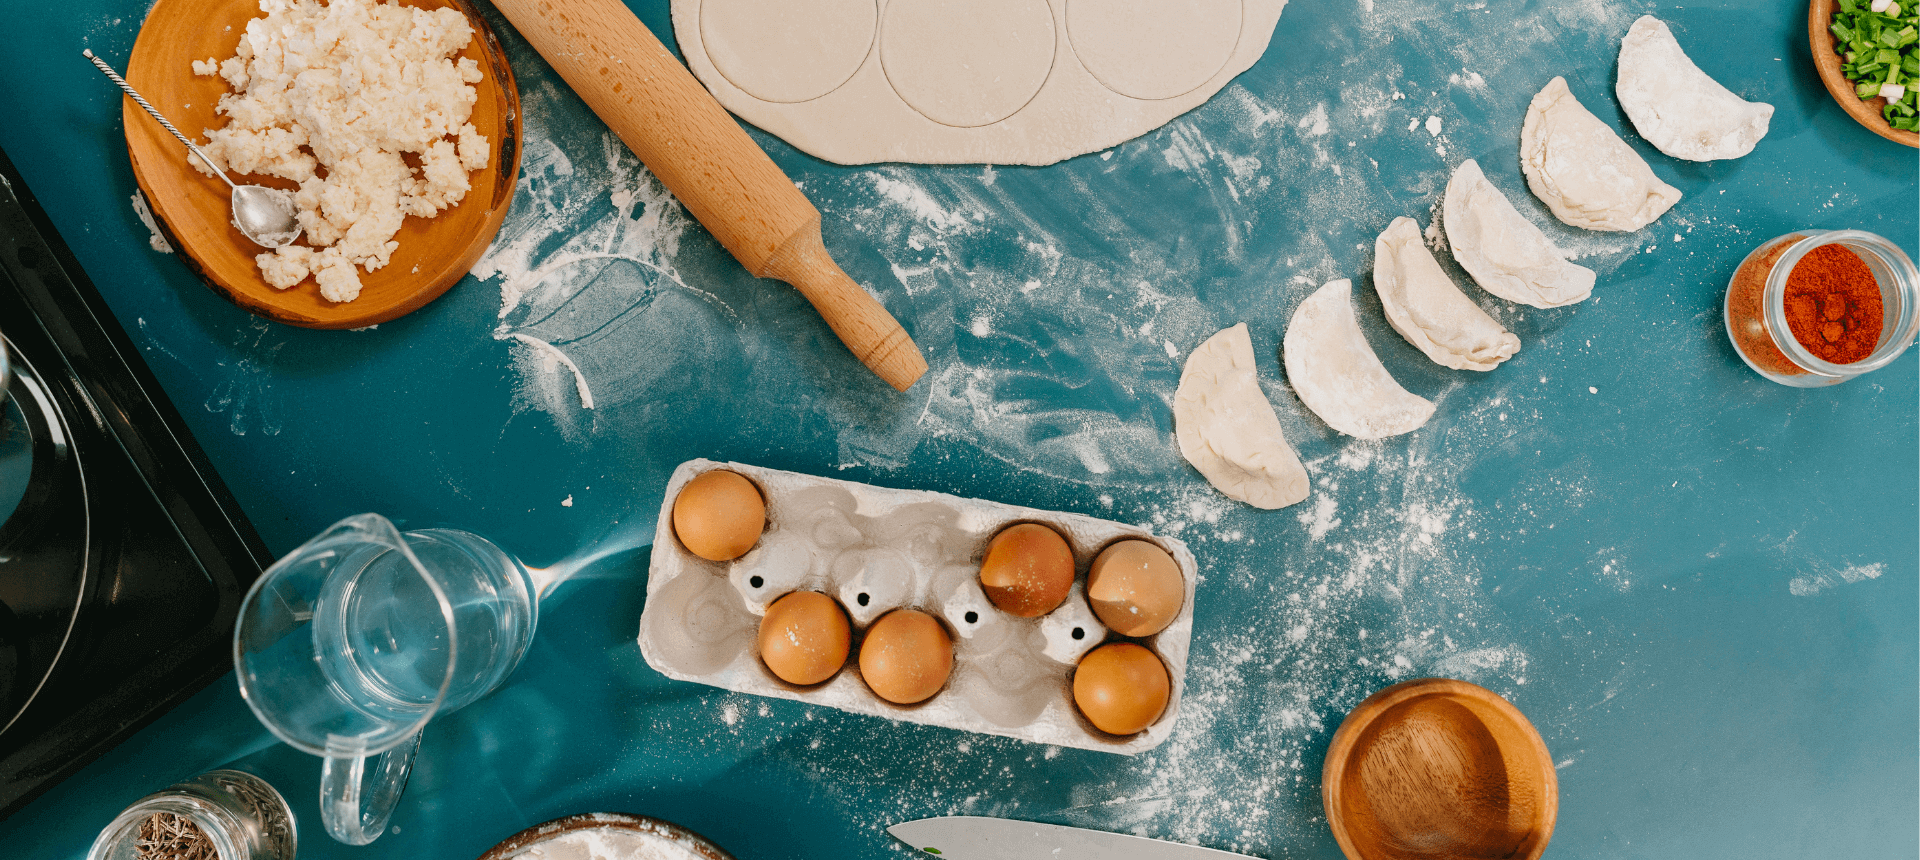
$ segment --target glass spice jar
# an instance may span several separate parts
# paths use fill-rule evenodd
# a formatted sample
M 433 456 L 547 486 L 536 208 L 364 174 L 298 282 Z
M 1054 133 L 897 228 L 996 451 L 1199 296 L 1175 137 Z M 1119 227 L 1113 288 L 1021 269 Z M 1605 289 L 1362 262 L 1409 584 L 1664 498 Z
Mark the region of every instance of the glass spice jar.
M 1734 349 L 1751 369 L 1770 380 L 1793 387 L 1819 387 L 1837 384 L 1889 364 L 1909 347 L 1920 332 L 1920 274 L 1905 253 L 1890 241 L 1875 234 L 1856 230 L 1821 231 L 1809 230 L 1780 236 L 1761 244 L 1743 260 L 1730 281 L 1725 300 L 1725 322 Z M 1789 277 L 1809 252 L 1828 245 L 1837 245 L 1858 257 L 1877 283 L 1881 301 L 1881 326 L 1873 349 L 1861 359 L 1842 364 L 1823 359 L 1797 338 L 1789 321 L 1787 302 Z
M 175 816 L 192 824 L 217 853 L 219 860 L 294 860 L 297 836 L 292 811 L 282 796 L 269 784 L 254 775 L 234 770 L 213 770 L 140 799 L 114 818 L 94 841 L 86 860 L 146 860 L 153 857 L 151 849 L 142 851 L 143 825 L 156 815 Z M 168 860 L 165 853 L 152 860 Z

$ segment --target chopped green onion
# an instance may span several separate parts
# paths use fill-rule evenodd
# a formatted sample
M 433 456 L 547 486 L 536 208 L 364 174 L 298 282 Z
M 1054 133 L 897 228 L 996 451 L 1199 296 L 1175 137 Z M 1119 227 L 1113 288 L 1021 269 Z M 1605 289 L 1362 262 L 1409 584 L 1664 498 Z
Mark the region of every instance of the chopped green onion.
M 1915 131 L 1920 125 L 1920 62 L 1920 0 L 1896 0 L 1883 6 L 1884 12 L 1872 12 L 1870 0 L 1836 0 L 1838 9 L 1828 28 L 1834 39 L 1834 52 L 1843 59 L 1842 71 L 1853 85 L 1854 94 L 1863 100 L 1878 97 L 1885 86 L 1893 85 L 1886 91 L 1899 94 L 1900 98 L 1888 100 L 1881 114 L 1892 128 Z

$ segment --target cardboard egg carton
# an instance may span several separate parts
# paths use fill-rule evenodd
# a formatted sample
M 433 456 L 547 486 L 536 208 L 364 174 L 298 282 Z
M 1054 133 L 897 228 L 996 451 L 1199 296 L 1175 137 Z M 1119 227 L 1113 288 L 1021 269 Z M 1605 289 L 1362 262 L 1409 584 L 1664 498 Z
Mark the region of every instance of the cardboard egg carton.
M 699 459 L 680 464 L 667 484 L 656 532 L 638 642 L 648 664 L 669 677 L 746 693 L 801 701 L 863 714 L 1070 747 L 1132 755 L 1156 747 L 1170 736 L 1181 706 L 1198 569 L 1186 544 L 1122 523 L 924 491 L 898 490 L 747 465 Z M 1128 538 L 1148 539 L 1172 555 L 1185 580 L 1185 598 L 1179 613 L 1163 631 L 1138 641 L 1165 663 L 1172 683 L 1168 706 L 1157 722 L 1131 737 L 1108 736 L 1088 723 L 1072 701 L 1071 674 L 1082 655 L 1106 641 L 1122 641 L 1100 623 L 1083 594 L 1086 573 L 1093 558 L 1109 544 Z M 886 612 L 905 606 L 940 618 L 954 639 L 954 667 L 946 688 L 922 703 L 900 706 L 879 698 L 862 682 L 856 657 L 866 628 Z M 782 681 L 768 670 L 757 655 L 758 625 L 769 604 L 795 589 L 818 591 L 834 597 L 849 614 L 855 641 L 846 666 L 825 683 L 804 688 Z M 1058 531 L 1072 547 L 1077 577 L 1067 601 L 1048 615 L 1027 620 L 1007 614 L 988 601 L 978 582 L 979 566 L 992 536 L 1021 521 L 1041 523 Z M 718 468 L 736 472 L 756 482 L 767 502 L 767 528 L 752 551 L 731 562 L 710 562 L 681 546 L 672 527 L 672 508 L 681 488 L 697 474 Z

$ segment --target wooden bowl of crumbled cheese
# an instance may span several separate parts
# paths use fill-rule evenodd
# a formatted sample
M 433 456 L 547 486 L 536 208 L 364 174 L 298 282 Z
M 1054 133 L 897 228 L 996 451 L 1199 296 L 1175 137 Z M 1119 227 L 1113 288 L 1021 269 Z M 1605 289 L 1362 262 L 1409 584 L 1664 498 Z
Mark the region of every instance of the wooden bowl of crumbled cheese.
M 202 280 L 236 305 L 276 321 L 310 328 L 358 328 L 394 319 L 437 298 L 468 272 L 494 238 L 507 212 L 519 163 L 520 117 L 515 79 L 494 33 L 468 0 L 396 0 L 328 5 L 312 0 L 279 0 L 262 13 L 260 0 L 158 0 L 148 14 L 127 64 L 127 80 L 238 180 L 295 190 L 303 234 L 295 244 L 273 252 L 251 243 L 230 223 L 229 189 L 128 99 L 122 118 L 134 175 L 167 239 Z

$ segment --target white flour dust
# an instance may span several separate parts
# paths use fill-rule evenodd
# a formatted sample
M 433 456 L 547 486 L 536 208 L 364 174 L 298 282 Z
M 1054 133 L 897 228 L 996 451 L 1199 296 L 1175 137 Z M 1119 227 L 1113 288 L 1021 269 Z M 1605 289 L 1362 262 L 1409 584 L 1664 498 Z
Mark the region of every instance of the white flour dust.
M 1339 452 L 1308 461 L 1316 492 L 1299 518 L 1309 525 L 1302 545 L 1210 551 L 1216 561 L 1209 585 L 1238 604 L 1262 606 L 1251 625 L 1197 636 L 1179 732 L 1119 779 L 1076 785 L 1074 806 L 1089 826 L 1120 827 L 1142 835 L 1189 840 L 1227 849 L 1269 854 L 1280 844 L 1310 837 L 1324 826 L 1317 813 L 1318 772 L 1312 755 L 1349 708 L 1382 685 L 1412 677 L 1438 675 L 1468 679 L 1506 692 L 1527 682 L 1528 657 L 1507 639 L 1482 595 L 1481 572 L 1464 544 L 1477 537 L 1480 516 L 1456 487 L 1462 464 L 1437 453 L 1447 442 L 1431 438 L 1408 448 L 1349 440 Z
M 549 414 L 561 430 L 577 440 L 586 432 L 580 413 L 649 398 L 659 399 L 687 384 L 686 358 L 705 359 L 713 342 L 730 339 L 739 322 L 730 307 L 710 293 L 686 285 L 675 266 L 681 238 L 694 222 L 615 136 L 594 122 L 558 122 L 555 107 L 562 96 L 550 82 L 526 92 L 522 102 L 526 147 L 512 212 L 495 242 L 472 272 L 475 277 L 497 283 L 502 295 L 495 337 L 511 348 L 516 366 L 516 410 L 537 409 Z
M 992 182 L 975 170 L 919 170 L 888 166 L 836 176 L 809 186 L 828 218 L 828 232 L 878 256 L 907 296 L 893 304 L 933 364 L 926 378 L 909 394 L 912 409 L 880 414 L 840 412 L 831 401 L 815 401 L 838 440 L 842 464 L 899 469 L 922 441 L 938 438 L 964 441 L 1017 469 L 1085 483 L 1141 483 L 1177 467 L 1166 417 L 1179 345 L 1194 345 L 1217 327 L 1215 314 L 1188 294 L 1179 278 L 1199 265 L 1198 259 L 1167 259 L 1165 245 L 1110 208 L 1073 173 L 1060 170 L 1057 180 L 1080 186 L 1091 205 L 1084 228 L 1127 250 L 1108 263 L 1062 249 L 1084 237 L 1063 234 L 1046 212 L 1033 212 L 1034 171 L 998 171 Z M 1176 136 L 1169 160 L 1210 158 L 1204 147 Z M 1080 391 L 1129 393 L 1119 406 L 1075 396 Z M 1230 172 L 1218 193 L 1230 200 Z
M 546 359 L 541 368 L 543 374 L 553 373 L 555 363 L 565 366 L 574 378 L 581 408 L 590 410 L 595 406 L 590 386 L 577 364 L 564 352 L 546 341 L 518 332 L 508 332 L 507 337 L 524 343 L 542 352 Z
M 273 325 L 266 320 L 255 318 L 245 327 L 236 332 L 232 346 L 241 356 L 232 362 L 220 361 L 218 366 L 228 370 L 226 377 L 213 388 L 203 405 L 211 413 L 225 413 L 228 417 L 228 429 L 236 435 L 244 436 L 252 429 L 264 436 L 278 435 L 283 428 L 283 405 L 273 381 L 277 373 L 273 366 L 278 354 L 286 345 L 284 340 L 265 344 Z
M 1812 596 L 1826 589 L 1845 584 L 1850 584 L 1880 577 L 1886 568 L 1882 562 L 1865 565 L 1853 565 L 1821 573 L 1813 573 L 1794 577 L 1789 584 L 1789 592 L 1795 596 Z

